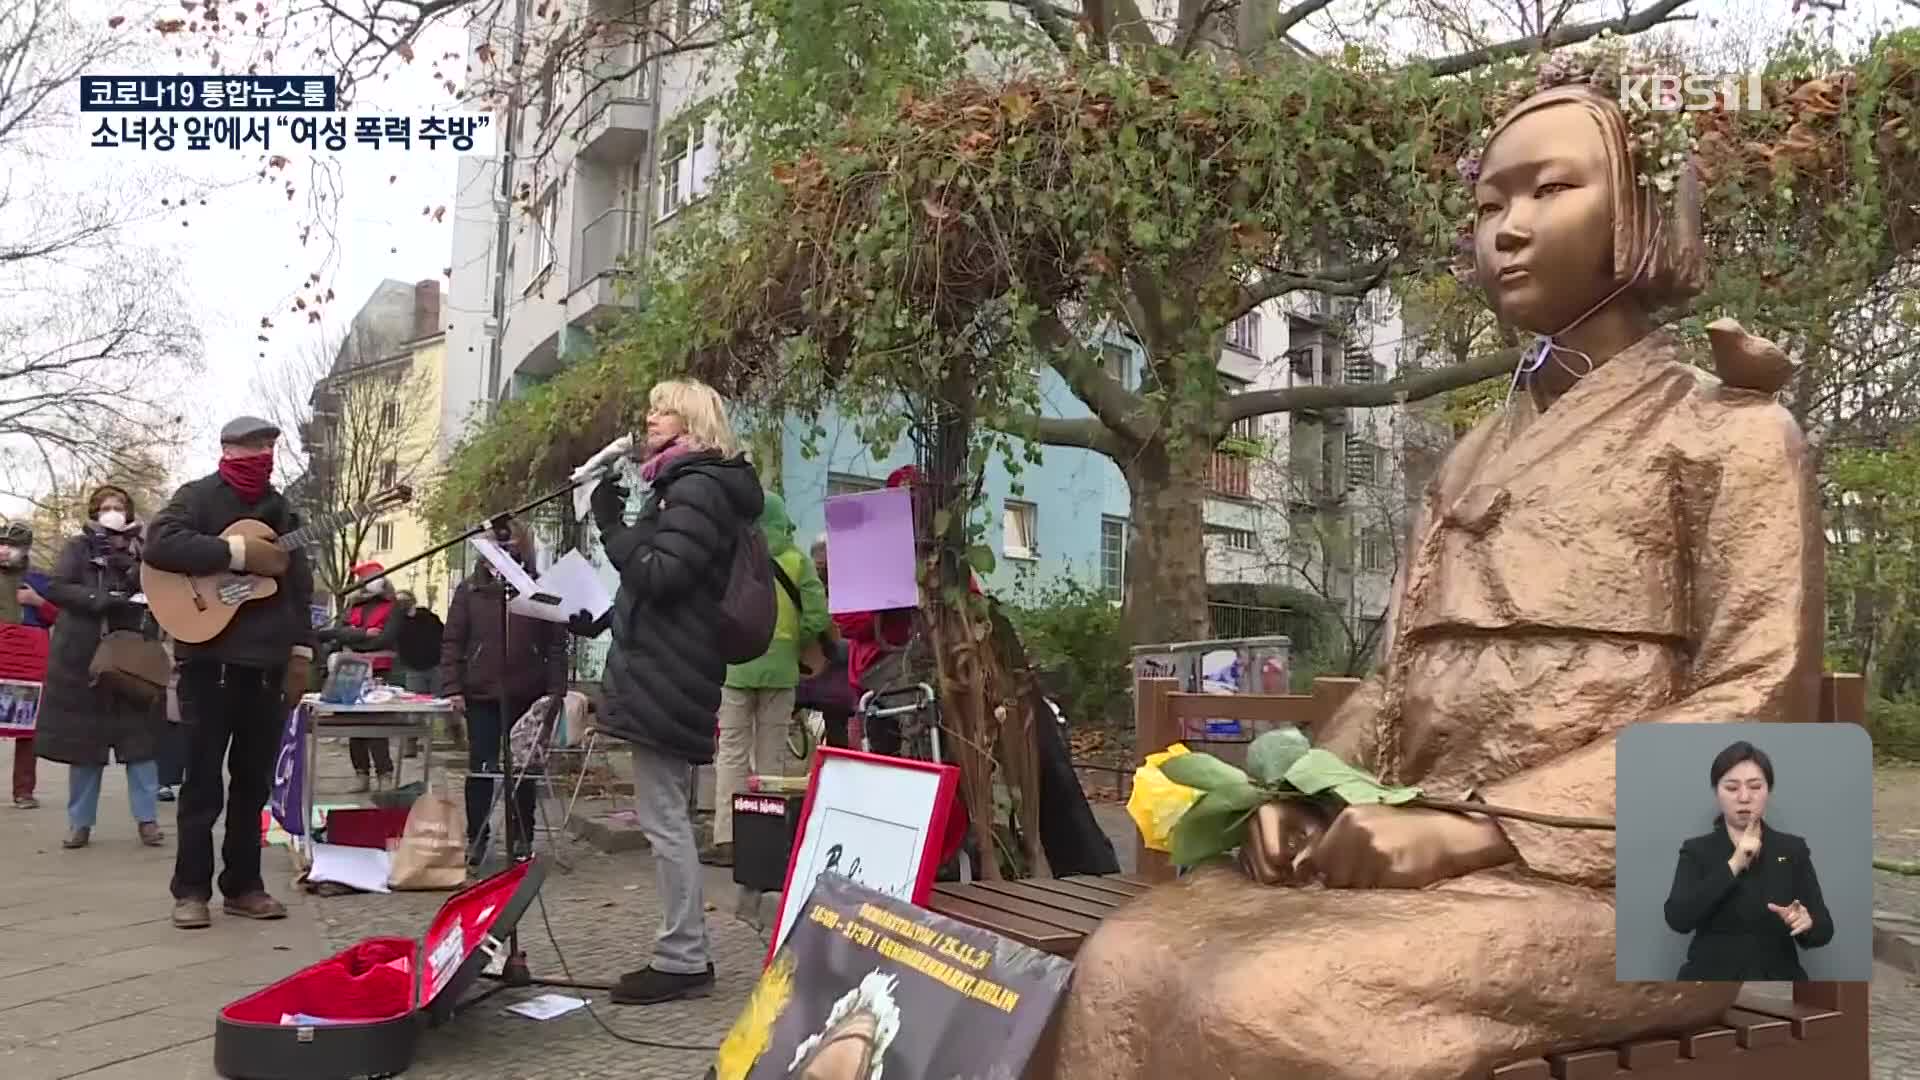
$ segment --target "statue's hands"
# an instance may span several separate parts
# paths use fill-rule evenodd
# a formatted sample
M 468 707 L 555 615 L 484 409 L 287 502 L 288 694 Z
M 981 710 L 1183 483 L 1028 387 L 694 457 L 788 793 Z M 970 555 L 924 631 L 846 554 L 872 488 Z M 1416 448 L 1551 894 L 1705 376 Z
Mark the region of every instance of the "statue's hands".
M 1354 805 L 1341 811 L 1314 844 L 1295 862 L 1296 879 L 1318 879 L 1331 888 L 1423 888 L 1433 883 L 1510 862 L 1518 856 L 1492 819 L 1436 810 L 1382 805 Z
M 1250 819 L 1247 837 L 1240 847 L 1239 860 L 1242 869 L 1256 882 L 1267 885 L 1289 885 L 1305 883 L 1295 874 L 1294 861 L 1313 844 L 1326 827 L 1326 815 L 1321 809 L 1304 800 L 1265 803 L 1257 808 Z

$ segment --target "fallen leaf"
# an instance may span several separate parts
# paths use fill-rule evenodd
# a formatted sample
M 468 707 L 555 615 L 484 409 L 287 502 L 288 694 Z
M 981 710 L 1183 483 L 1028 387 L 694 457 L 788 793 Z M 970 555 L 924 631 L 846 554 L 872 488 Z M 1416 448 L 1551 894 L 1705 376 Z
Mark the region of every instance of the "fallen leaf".
M 125 17 L 116 15 L 109 18 L 107 24 L 111 28 L 117 28 L 125 22 Z
M 335 299 L 334 291 L 329 288 L 325 294 L 324 300 L 329 302 Z
M 397 182 L 397 175 L 390 175 L 389 180 L 390 184 Z
M 414 52 L 409 44 L 402 42 L 396 47 L 395 51 L 400 55 L 404 62 L 410 63 L 414 58 Z
M 186 26 L 185 20 L 179 19 L 164 19 L 156 21 L 154 28 L 160 33 L 164 35 L 178 32 Z
M 433 221 L 438 223 L 443 221 L 447 208 L 443 205 L 433 209 L 432 216 Z
M 272 329 L 272 323 L 268 317 L 262 317 L 260 324 L 262 329 Z

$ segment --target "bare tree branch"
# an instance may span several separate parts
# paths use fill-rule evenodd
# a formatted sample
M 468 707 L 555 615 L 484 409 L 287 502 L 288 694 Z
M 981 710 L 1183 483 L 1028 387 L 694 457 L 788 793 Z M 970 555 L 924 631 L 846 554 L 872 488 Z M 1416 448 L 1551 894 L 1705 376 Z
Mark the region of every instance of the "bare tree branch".
M 1512 368 L 1519 357 L 1516 351 L 1505 350 L 1473 361 L 1376 384 L 1342 384 L 1245 391 L 1227 397 L 1218 406 L 1216 428 L 1221 434 L 1236 421 L 1273 413 L 1317 409 L 1382 407 L 1419 400 L 1495 377 Z
M 1237 319 L 1264 304 L 1293 292 L 1315 292 L 1323 295 L 1352 297 L 1365 296 L 1383 283 L 1393 264 L 1392 259 L 1383 259 L 1370 264 L 1322 275 L 1283 273 L 1269 273 L 1240 289 L 1239 300 L 1227 321 Z
M 1673 14 L 1692 0 L 1659 0 L 1653 6 L 1638 13 L 1623 14 L 1620 18 L 1559 27 L 1546 34 L 1537 34 L 1449 56 L 1422 61 L 1423 65 L 1435 75 L 1459 74 L 1517 56 L 1579 43 L 1609 31 L 1621 36 L 1638 34 L 1664 23 L 1691 17 Z

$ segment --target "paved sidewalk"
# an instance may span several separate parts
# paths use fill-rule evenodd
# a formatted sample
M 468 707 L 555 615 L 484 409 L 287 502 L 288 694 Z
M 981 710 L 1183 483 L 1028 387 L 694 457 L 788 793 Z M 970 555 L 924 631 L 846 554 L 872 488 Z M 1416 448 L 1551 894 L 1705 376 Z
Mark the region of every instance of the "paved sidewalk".
M 133 1080 L 202 1080 L 212 1077 L 212 1032 L 218 1007 L 327 954 L 325 940 L 307 905 L 293 903 L 290 919 L 260 924 L 215 913 L 212 929 L 189 932 L 172 928 L 167 884 L 173 859 L 173 806 L 162 803 L 161 826 L 169 835 L 163 848 L 142 848 L 127 812 L 124 770 L 108 769 L 91 847 L 63 851 L 66 768 L 41 762 L 39 810 L 0 809 L 0 1075 L 10 1080 Z M 264 853 L 269 888 L 291 902 L 287 855 L 278 847 Z

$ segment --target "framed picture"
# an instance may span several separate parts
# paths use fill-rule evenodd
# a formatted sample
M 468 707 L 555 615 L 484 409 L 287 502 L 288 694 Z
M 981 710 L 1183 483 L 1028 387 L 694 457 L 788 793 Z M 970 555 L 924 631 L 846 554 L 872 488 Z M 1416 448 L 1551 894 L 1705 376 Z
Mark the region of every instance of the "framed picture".
M 769 964 L 792 928 L 820 873 L 831 870 L 867 887 L 912 904 L 923 905 L 930 894 L 938 867 L 951 801 L 959 779 L 958 767 L 828 747 L 819 749 L 813 760 L 799 827 L 782 891 L 777 926 L 766 957 Z
M 31 738 L 35 734 L 43 684 L 35 681 L 12 679 L 0 679 L 0 738 Z

